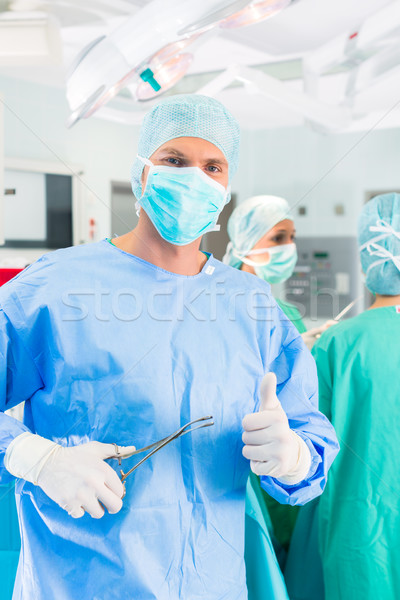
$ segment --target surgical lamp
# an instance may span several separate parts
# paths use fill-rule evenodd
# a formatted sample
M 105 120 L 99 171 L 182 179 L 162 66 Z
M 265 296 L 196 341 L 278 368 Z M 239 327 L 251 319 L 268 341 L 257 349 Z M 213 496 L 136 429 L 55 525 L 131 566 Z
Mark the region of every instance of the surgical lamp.
M 137 101 L 148 101 L 171 88 L 185 75 L 191 64 L 194 51 L 199 44 L 204 42 L 210 32 L 216 32 L 218 28 L 229 29 L 249 25 L 278 13 L 289 5 L 292 0 L 266 0 L 260 1 L 237 0 L 233 1 L 209 0 L 178 0 L 168 3 L 163 0 L 154 0 L 108 35 L 95 39 L 80 52 L 67 75 L 67 98 L 72 112 L 67 122 L 69 127 L 82 118 L 87 118 L 114 97 L 125 86 Z

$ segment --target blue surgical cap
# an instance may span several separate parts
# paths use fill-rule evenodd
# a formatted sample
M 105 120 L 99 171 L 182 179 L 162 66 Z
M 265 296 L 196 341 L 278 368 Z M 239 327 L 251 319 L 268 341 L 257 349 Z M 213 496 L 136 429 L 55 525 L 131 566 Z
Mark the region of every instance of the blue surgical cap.
M 259 195 L 250 198 L 241 203 L 232 213 L 228 221 L 228 233 L 230 240 L 223 262 L 239 269 L 243 261 L 239 258 L 246 256 L 254 247 L 257 242 L 271 229 L 280 222 L 286 219 L 294 220 L 290 213 L 290 207 L 286 200 L 277 196 Z
M 229 181 L 237 171 L 238 161 L 240 136 L 239 125 L 235 119 L 230 113 L 218 100 L 205 96 L 192 94 L 190 95 L 178 95 L 168 97 L 155 106 L 145 116 L 141 128 L 138 149 L 138 155 L 144 158 L 148 158 L 162 145 L 168 141 L 180 137 L 197 137 L 210 142 L 220 149 L 228 161 L 229 169 Z M 138 199 L 141 195 L 141 176 L 144 166 L 142 161 L 136 159 L 132 167 L 131 176 L 132 190 Z
M 361 262 L 363 270 L 366 275 L 366 286 L 371 292 L 383 295 L 400 295 L 400 194 L 394 193 L 388 193 L 374 197 L 365 205 L 359 219 L 358 228 L 358 237 Z

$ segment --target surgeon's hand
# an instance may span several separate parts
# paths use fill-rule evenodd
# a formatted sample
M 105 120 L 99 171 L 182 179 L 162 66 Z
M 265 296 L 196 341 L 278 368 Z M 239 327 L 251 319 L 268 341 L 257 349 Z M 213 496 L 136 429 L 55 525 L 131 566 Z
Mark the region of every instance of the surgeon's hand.
M 310 351 L 312 349 L 316 341 L 320 338 L 321 334 L 332 326 L 339 322 L 335 320 L 328 320 L 322 325 L 318 327 L 312 328 L 301 334 L 301 336 L 307 347 Z
M 71 447 L 63 447 L 40 436 L 27 432 L 15 438 L 6 451 L 5 464 L 8 471 L 17 477 L 27 480 L 42 488 L 46 494 L 73 517 L 80 518 L 86 511 L 94 518 L 101 518 L 104 514 L 104 507 L 112 514 L 117 513 L 122 507 L 122 498 L 124 494 L 124 487 L 117 474 L 104 460 L 117 456 L 114 444 L 106 444 L 94 441 Z M 118 446 L 121 457 L 135 450 L 134 446 L 126 447 Z
M 260 388 L 260 412 L 246 415 L 243 420 L 243 426 L 244 432 L 242 438 L 245 445 L 243 449 L 243 455 L 251 461 L 251 470 L 258 475 L 271 476 L 287 484 L 296 484 L 303 480 L 309 472 L 311 464 L 311 457 L 309 449 L 305 443 L 295 432 L 290 429 L 287 417 L 276 395 L 276 376 L 272 373 L 268 373 L 262 380 Z

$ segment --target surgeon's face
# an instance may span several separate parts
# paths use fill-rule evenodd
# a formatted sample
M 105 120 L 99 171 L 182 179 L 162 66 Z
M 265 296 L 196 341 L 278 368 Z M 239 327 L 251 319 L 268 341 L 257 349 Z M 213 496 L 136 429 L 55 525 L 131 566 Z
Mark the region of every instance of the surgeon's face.
M 254 249 L 274 246 L 287 244 L 294 243 L 296 234 L 295 226 L 292 220 L 286 219 L 277 224 L 264 235 L 257 243 L 254 248 Z
M 253 249 L 258 249 L 287 244 L 294 243 L 295 241 L 296 232 L 293 221 L 288 219 L 285 219 L 268 231 L 256 244 Z M 269 260 L 269 255 L 267 252 L 264 254 L 251 255 L 250 258 L 256 262 L 264 263 Z
M 222 151 L 211 143 L 200 138 L 190 137 L 179 137 L 171 140 L 165 143 L 156 150 L 150 157 L 151 162 L 155 165 L 161 165 L 175 167 L 198 167 L 211 178 L 227 188 L 228 184 L 228 163 Z M 149 167 L 145 166 L 142 175 L 142 192 L 146 184 Z

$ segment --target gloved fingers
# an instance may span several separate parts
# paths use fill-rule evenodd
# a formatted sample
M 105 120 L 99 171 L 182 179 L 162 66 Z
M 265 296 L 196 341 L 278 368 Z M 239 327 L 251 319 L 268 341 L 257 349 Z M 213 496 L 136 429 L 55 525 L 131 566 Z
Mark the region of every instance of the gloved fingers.
M 305 335 L 313 337 L 315 337 L 319 336 L 330 327 L 338 323 L 337 321 L 333 320 L 328 320 L 322 325 L 308 330 L 301 336 Z
M 286 432 L 283 428 L 281 422 L 275 422 L 269 426 L 269 427 L 257 430 L 251 431 L 244 431 L 242 435 L 242 440 L 245 445 L 258 446 L 267 444 L 274 441 L 278 441 L 285 436 Z
M 116 449 L 114 444 L 107 444 L 96 441 L 88 442 L 87 446 L 90 451 L 101 459 L 114 458 L 116 457 Z M 128 454 L 135 451 L 135 446 L 130 446 L 124 447 L 118 446 L 119 452 L 122 458 L 124 455 L 122 451 L 126 454 Z
M 127 455 L 128 457 L 133 453 L 131 452 L 135 452 L 136 448 L 135 446 L 118 446 L 119 453 L 122 458 L 126 457 Z
M 251 469 L 256 475 L 261 476 L 267 476 L 276 477 L 280 472 L 280 465 L 278 461 L 274 460 L 267 461 L 251 461 L 250 464 Z
M 276 375 L 272 372 L 268 372 L 263 378 L 260 385 L 260 412 L 274 409 L 280 407 L 280 403 L 276 395 L 277 380 Z
M 308 332 L 304 332 L 306 333 L 301 334 L 303 341 L 308 349 L 309 350 L 311 351 L 315 343 L 319 336 L 319 335 L 314 336 L 312 335 L 308 335 Z
M 242 453 L 244 457 L 250 460 L 265 462 L 267 460 L 271 457 L 271 450 L 276 445 L 272 442 L 268 444 L 258 445 L 245 445 L 242 450 Z
M 125 492 L 123 484 L 120 479 L 116 472 L 113 470 L 111 466 L 104 463 L 104 465 L 108 469 L 104 469 L 105 481 L 106 486 L 119 498 L 123 497 Z
M 331 320 L 327 320 L 323 326 L 323 329 L 324 331 L 328 329 L 332 326 L 337 324 L 339 322 L 333 319 L 329 319 Z
M 305 337 L 314 338 L 324 330 L 323 327 L 324 326 L 317 326 L 319 327 L 312 328 L 301 334 L 304 340 Z
M 100 505 L 98 500 L 95 495 L 88 495 L 83 504 L 83 509 L 94 518 L 98 519 L 104 516 L 104 507 Z
M 284 420 L 284 412 L 280 405 L 279 407 L 271 410 L 267 410 L 260 412 L 252 413 L 245 416 L 242 422 L 242 426 L 245 431 L 252 431 L 264 429 L 271 426 L 278 421 Z
M 122 500 L 120 496 L 118 496 L 106 486 L 104 485 L 100 490 L 98 494 L 98 499 L 107 509 L 110 514 L 114 514 L 119 512 L 122 507 Z
M 84 515 L 85 511 L 82 506 L 79 506 L 77 505 L 69 509 L 67 506 L 63 507 L 68 513 L 72 518 L 80 518 Z

